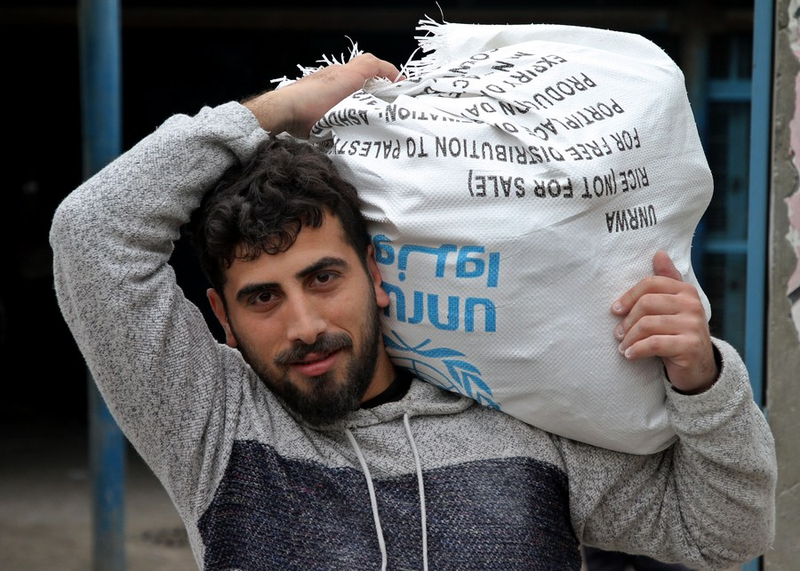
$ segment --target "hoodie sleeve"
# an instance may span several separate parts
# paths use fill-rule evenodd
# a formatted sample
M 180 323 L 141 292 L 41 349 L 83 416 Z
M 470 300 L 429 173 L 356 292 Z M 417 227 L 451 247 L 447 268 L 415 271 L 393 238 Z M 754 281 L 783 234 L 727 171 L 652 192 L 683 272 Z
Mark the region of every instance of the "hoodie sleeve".
M 168 488 L 175 482 L 200 480 L 201 465 L 219 451 L 204 449 L 224 440 L 219 432 L 232 429 L 223 424 L 223 411 L 241 399 L 234 384 L 223 382 L 233 367 L 242 366 L 234 351 L 216 342 L 199 309 L 188 301 L 179 287 L 169 260 L 182 225 L 187 222 L 203 196 L 229 166 L 250 156 L 267 135 L 247 108 L 233 102 L 213 108 L 204 108 L 196 116 L 176 115 L 69 194 L 57 208 L 49 234 L 54 257 L 55 289 L 60 309 L 102 395 L 119 426 Z
M 774 441 L 764 415 L 754 400 L 746 368 L 736 350 L 727 343 L 714 339 L 723 360 L 719 379 L 708 391 L 697 395 L 683 395 L 668 387 L 666 404 L 670 421 L 679 437 L 676 443 L 660 453 L 640 456 L 613 452 L 570 441 L 560 441 L 569 473 L 571 510 L 576 533 L 582 542 L 611 550 L 646 554 L 666 562 L 681 562 L 692 567 L 711 571 L 729 568 L 765 554 L 774 537 L 777 468 Z

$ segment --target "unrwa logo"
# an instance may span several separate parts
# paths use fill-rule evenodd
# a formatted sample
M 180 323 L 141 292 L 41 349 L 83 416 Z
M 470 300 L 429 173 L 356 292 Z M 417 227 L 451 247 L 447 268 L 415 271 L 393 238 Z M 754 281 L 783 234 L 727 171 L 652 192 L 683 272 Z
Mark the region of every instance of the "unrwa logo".
M 500 410 L 500 406 L 493 400 L 491 390 L 481 377 L 480 370 L 464 359 L 464 353 L 451 348 L 426 348 L 431 342 L 430 338 L 417 345 L 413 346 L 406 342 L 396 331 L 392 330 L 390 334 L 384 334 L 384 341 L 395 365 L 408 370 L 417 378 L 439 386 L 447 390 L 465 395 L 490 408 Z
M 486 292 L 489 296 L 496 292 L 499 284 L 500 252 L 486 252 L 485 246 L 471 245 L 442 244 L 436 247 L 411 244 L 394 245 L 391 239 L 381 233 L 372 237 L 376 262 L 382 266 L 382 287 L 393 301 L 384 310 L 384 315 L 393 318 L 402 323 L 416 324 L 427 323 L 439 330 L 493 333 L 497 331 L 497 310 L 491 297 L 463 295 L 466 290 L 472 290 L 485 284 Z M 419 291 L 419 283 L 440 292 Z M 438 284 L 429 282 L 425 277 L 441 280 Z M 394 270 L 399 283 L 391 283 Z M 410 282 L 405 281 L 412 275 Z

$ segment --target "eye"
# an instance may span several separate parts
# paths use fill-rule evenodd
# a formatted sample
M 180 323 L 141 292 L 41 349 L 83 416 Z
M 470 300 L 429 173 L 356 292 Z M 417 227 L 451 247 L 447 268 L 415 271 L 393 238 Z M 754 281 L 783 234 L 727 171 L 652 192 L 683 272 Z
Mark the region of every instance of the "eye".
M 262 291 L 252 296 L 248 301 L 249 305 L 254 306 L 268 306 L 275 303 L 277 300 L 277 296 L 273 292 L 267 291 Z
M 324 287 L 332 285 L 339 276 L 335 272 L 329 271 L 324 271 L 314 274 L 312 281 L 312 285 L 318 287 Z

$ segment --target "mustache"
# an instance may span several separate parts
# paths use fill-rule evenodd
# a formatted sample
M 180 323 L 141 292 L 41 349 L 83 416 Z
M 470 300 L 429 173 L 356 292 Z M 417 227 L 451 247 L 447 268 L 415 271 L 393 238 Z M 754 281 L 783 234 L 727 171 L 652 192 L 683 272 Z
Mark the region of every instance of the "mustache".
M 352 348 L 353 343 L 351 338 L 345 333 L 333 333 L 331 334 L 324 334 L 318 338 L 311 344 L 300 343 L 278 354 L 274 360 L 276 364 L 282 365 L 286 365 L 304 360 L 310 353 L 319 353 L 328 354 L 339 350 Z

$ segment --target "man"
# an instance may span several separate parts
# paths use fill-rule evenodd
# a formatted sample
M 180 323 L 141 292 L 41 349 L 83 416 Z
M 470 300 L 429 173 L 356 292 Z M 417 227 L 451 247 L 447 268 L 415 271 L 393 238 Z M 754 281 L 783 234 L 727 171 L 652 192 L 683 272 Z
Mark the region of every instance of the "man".
M 353 190 L 309 146 L 270 139 L 283 132 L 303 138 L 318 118 L 373 76 L 397 78 L 396 67 L 365 54 L 244 102 L 203 109 L 195 116 L 175 116 L 64 199 L 55 216 L 51 233 L 59 304 L 93 375 L 121 428 L 167 489 L 186 525 L 197 564 L 203 569 L 581 569 L 581 543 L 649 555 L 706 569 L 723 569 L 758 556 L 771 545 L 776 469 L 773 440 L 763 416 L 753 401 L 744 365 L 729 344 L 711 338 L 696 290 L 680 280 L 667 255 L 656 253 L 653 273 L 619 298 L 611 309 L 621 318 L 615 334 L 627 359 L 661 356 L 671 385 L 667 405 L 679 441 L 663 452 L 648 456 L 626 455 L 561 438 L 396 371 L 385 353 L 377 324 L 378 311 L 389 302 L 358 215 Z M 169 265 L 172 244 L 190 218 L 197 252 L 212 284 L 208 298 L 225 331 L 227 346 L 216 343 L 199 310 L 186 300 Z

